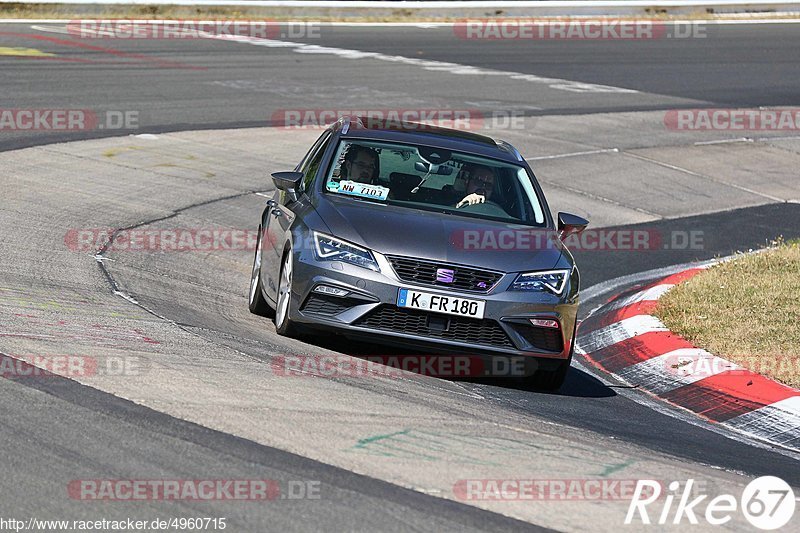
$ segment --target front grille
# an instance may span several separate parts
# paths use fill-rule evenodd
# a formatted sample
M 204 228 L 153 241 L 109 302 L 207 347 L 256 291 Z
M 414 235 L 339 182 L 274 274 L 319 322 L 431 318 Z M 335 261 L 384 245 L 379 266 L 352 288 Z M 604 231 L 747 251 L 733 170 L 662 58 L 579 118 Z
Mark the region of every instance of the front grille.
M 301 309 L 302 313 L 313 314 L 324 316 L 334 316 L 355 306 L 365 301 L 349 298 L 344 298 L 327 295 L 312 293 L 308 298 Z
M 374 310 L 358 320 L 355 325 L 380 330 L 404 333 L 411 335 L 443 339 L 478 345 L 505 348 L 516 348 L 503 329 L 496 321 L 487 319 L 476 319 L 428 313 L 423 311 L 409 310 L 385 305 Z
M 561 352 L 563 349 L 563 343 L 561 330 L 553 328 L 544 328 L 525 325 L 515 325 L 514 328 L 525 340 L 538 349 L 555 352 Z
M 466 266 L 433 262 L 395 256 L 386 256 L 400 280 L 408 282 L 451 289 L 481 292 L 487 292 L 499 281 L 503 274 L 499 272 L 489 271 Z M 437 269 L 448 269 L 453 271 L 453 282 L 447 282 L 437 281 Z

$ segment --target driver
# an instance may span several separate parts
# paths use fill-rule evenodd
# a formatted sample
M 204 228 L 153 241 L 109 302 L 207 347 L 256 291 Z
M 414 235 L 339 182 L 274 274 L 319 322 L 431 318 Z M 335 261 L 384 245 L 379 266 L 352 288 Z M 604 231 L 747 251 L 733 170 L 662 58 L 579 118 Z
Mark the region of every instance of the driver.
M 347 179 L 353 181 L 361 183 L 375 184 L 379 175 L 379 156 L 378 152 L 368 147 L 356 144 L 352 144 L 348 149 L 344 159 L 343 170 L 343 179 Z
M 467 195 L 454 206 L 458 208 L 479 203 L 483 203 L 492 197 L 495 180 L 495 175 L 492 169 L 483 165 L 469 163 L 465 165 L 462 171 L 467 176 L 466 189 Z

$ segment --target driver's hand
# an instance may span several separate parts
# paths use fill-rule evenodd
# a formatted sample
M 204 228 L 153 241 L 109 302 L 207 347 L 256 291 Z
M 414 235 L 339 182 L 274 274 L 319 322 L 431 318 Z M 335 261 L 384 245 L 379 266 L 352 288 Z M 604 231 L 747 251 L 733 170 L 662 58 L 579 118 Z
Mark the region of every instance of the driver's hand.
M 459 208 L 463 206 L 472 205 L 485 202 L 485 196 L 475 193 L 473 193 L 468 195 L 457 204 L 455 208 Z

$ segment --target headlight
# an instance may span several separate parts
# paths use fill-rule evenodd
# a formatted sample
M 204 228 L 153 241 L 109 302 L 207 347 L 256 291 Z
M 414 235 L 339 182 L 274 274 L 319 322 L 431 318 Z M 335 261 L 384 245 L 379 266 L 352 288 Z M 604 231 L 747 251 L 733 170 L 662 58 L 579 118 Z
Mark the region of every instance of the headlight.
M 510 290 L 546 291 L 559 295 L 563 292 L 569 277 L 570 270 L 554 270 L 547 271 L 523 273 L 519 275 L 510 288 Z
M 358 266 L 376 271 L 380 271 L 379 267 L 371 251 L 353 244 L 322 233 L 313 232 L 315 247 L 314 246 L 315 258 L 318 260 L 347 262 Z

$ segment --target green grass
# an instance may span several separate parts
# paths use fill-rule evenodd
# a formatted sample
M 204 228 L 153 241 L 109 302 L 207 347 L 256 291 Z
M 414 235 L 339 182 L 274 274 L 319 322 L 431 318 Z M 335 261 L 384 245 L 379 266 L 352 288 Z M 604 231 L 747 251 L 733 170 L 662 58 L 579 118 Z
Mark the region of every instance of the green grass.
M 669 329 L 705 350 L 794 387 L 800 387 L 800 241 L 791 241 L 759 253 L 748 255 L 713 267 L 672 289 L 660 299 L 655 313 Z

